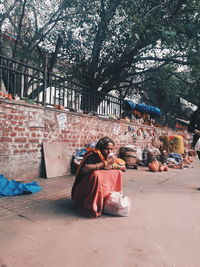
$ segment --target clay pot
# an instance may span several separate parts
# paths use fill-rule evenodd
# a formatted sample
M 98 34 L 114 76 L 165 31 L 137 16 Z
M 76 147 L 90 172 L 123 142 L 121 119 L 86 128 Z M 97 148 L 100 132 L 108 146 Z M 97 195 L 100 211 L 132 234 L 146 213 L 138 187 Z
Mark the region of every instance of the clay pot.
M 159 172 L 165 171 L 164 170 L 164 168 L 165 166 L 161 164 L 159 167 Z
M 65 110 L 65 107 L 61 105 L 54 105 L 54 108 L 57 109 L 61 110 Z
M 164 166 L 164 171 L 168 171 L 168 167 L 166 166 Z
M 155 161 L 150 162 L 148 166 L 150 171 L 153 172 L 158 172 L 159 168 L 159 164 L 157 160 Z

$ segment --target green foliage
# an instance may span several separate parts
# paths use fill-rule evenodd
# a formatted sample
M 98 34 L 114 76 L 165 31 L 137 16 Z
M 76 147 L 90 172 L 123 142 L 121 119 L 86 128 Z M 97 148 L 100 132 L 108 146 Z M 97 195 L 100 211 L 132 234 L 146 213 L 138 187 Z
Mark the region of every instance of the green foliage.
M 64 76 L 85 85 L 88 91 L 109 93 L 113 90 L 120 92 L 124 97 L 138 94 L 142 96 L 144 101 L 156 105 L 161 101 L 167 112 L 170 101 L 174 102 L 169 96 L 174 95 L 173 99 L 182 93 L 191 99 L 193 94 L 187 93 L 192 90 L 196 92 L 199 85 L 199 76 L 200 62 L 199 53 L 200 21 L 199 16 L 200 0 L 176 0 L 172 1 L 154 0 L 90 0 L 86 1 L 78 0 L 54 0 L 47 2 L 43 0 L 39 1 L 27 0 L 23 22 L 30 22 L 22 24 L 21 34 L 18 34 L 20 41 L 28 47 L 25 58 L 27 59 L 31 51 L 37 47 L 41 50 L 45 49 L 49 54 L 50 66 L 53 58 L 58 58 L 54 69 Z M 10 11 L 9 27 L 17 34 L 18 25 L 12 22 L 20 20 L 20 16 L 16 19 L 16 8 Z M 187 70 L 190 74 L 181 74 L 181 79 L 169 73 L 174 72 L 181 66 L 187 66 Z M 62 40 L 59 47 L 59 51 L 55 49 L 59 36 Z M 20 1 L 17 8 L 22 8 L 24 1 Z M 158 87 L 163 89 L 158 91 Z
M 177 71 L 169 65 L 155 71 L 155 73 L 151 73 L 146 75 L 144 82 L 140 88 L 141 93 L 141 100 L 150 105 L 154 105 L 160 108 L 164 122 L 171 126 L 175 126 L 175 120 L 177 117 L 182 119 L 189 120 L 191 114 L 191 110 L 187 111 L 182 109 L 180 103 L 180 97 L 186 99 L 190 102 L 194 104 L 198 104 L 200 97 L 200 92 L 198 87 L 196 81 L 188 70 L 186 69 L 181 72 L 177 72 Z

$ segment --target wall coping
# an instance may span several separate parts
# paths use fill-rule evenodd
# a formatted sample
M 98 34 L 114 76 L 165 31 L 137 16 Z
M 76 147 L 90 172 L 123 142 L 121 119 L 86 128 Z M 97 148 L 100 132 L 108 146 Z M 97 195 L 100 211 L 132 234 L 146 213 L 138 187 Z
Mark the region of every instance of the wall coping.
M 43 106 L 40 104 L 32 104 L 22 100 L 18 101 L 19 100 L 9 100 L 1 98 L 0 99 L 0 104 L 3 103 L 8 104 L 14 106 L 14 105 L 27 107 L 28 108 L 32 108 L 36 109 L 47 110 L 59 113 L 65 113 L 71 115 L 83 117 L 94 118 L 98 118 L 99 120 L 108 121 L 119 123 L 123 123 L 123 124 L 139 126 L 144 127 L 159 129 L 167 130 L 172 131 L 177 131 L 166 126 L 167 127 L 162 127 L 151 125 L 142 124 L 135 122 L 128 122 L 122 119 L 114 119 L 97 115 L 94 115 L 85 113 L 77 112 L 66 110 L 59 110 L 53 107 L 49 106 Z

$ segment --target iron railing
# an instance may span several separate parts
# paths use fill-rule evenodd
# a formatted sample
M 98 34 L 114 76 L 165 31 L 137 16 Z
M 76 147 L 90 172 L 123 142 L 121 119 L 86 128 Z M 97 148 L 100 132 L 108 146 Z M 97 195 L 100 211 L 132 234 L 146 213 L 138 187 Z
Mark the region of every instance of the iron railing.
M 16 95 L 23 99 L 27 99 L 41 104 L 47 106 L 61 105 L 70 110 L 91 113 L 104 116 L 114 115 L 121 118 L 122 103 L 121 98 L 110 94 L 106 95 L 99 92 L 92 93 L 84 86 L 53 74 L 48 74 L 47 71 L 28 65 L 22 63 L 4 56 L 0 54 L 0 91 L 6 91 L 14 96 Z

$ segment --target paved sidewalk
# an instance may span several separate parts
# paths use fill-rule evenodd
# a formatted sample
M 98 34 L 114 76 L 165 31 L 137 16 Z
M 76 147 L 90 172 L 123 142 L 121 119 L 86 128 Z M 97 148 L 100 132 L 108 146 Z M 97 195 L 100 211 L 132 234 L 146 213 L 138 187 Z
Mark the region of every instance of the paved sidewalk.
M 129 218 L 114 217 L 103 215 L 97 219 L 87 219 L 80 216 L 77 212 L 70 198 L 71 187 L 74 180 L 74 176 L 62 177 L 50 179 L 36 179 L 43 189 L 36 194 L 11 197 L 0 197 L 0 233 L 1 237 L 0 250 L 0 266 L 13 267 L 37 267 L 99 267 L 158 267 L 162 266 L 171 267 L 200 267 L 200 216 L 199 212 L 200 202 L 200 191 L 196 189 L 200 186 L 200 162 L 196 159 L 191 168 L 180 170 L 171 169 L 167 172 L 159 173 L 152 173 L 141 167 L 137 170 L 128 170 L 124 175 L 124 192 L 131 199 L 132 209 Z
M 30 194 L 20 195 L 9 197 L 0 197 L 0 220 L 17 215 L 20 216 L 25 212 L 34 207 L 36 209 L 43 206 L 51 206 L 52 202 L 56 203 L 56 200 L 61 199 L 70 199 L 71 189 L 74 180 L 74 176 L 66 176 L 64 177 L 58 177 L 50 179 L 40 178 L 33 180 L 38 182 L 38 184 L 42 187 L 41 191 L 35 194 Z
M 9 197 L 0 197 L 0 220 L 10 217 L 15 216 L 24 216 L 23 214 L 32 209 L 37 209 L 44 206 L 48 207 L 63 206 L 58 203 L 62 203 L 63 201 L 70 200 L 71 189 L 73 184 L 74 179 L 74 175 L 69 175 L 64 177 L 57 177 L 50 179 L 41 178 L 33 179 L 42 187 L 41 191 L 35 194 L 28 194 Z M 134 192 L 141 189 L 137 186 L 148 187 L 148 180 L 142 181 L 145 183 L 139 183 L 144 179 L 154 176 L 154 180 L 155 180 L 162 184 L 174 176 L 181 175 L 186 171 L 188 172 L 188 169 L 180 170 L 170 169 L 169 172 L 157 173 L 152 173 L 148 172 L 147 168 L 141 167 L 137 170 L 129 169 L 123 174 L 124 182 L 124 191 L 128 191 L 133 189 L 131 185 L 134 181 Z M 195 163 L 191 165 L 189 170 L 195 166 L 195 171 L 198 166 L 198 161 L 195 161 Z M 137 180 L 138 177 L 141 180 Z

